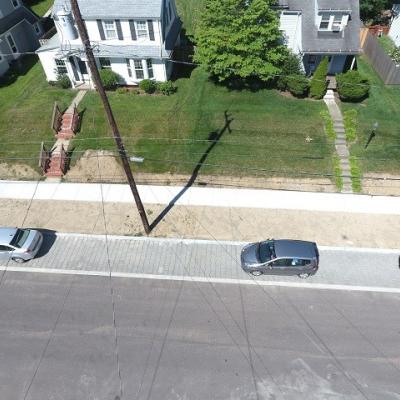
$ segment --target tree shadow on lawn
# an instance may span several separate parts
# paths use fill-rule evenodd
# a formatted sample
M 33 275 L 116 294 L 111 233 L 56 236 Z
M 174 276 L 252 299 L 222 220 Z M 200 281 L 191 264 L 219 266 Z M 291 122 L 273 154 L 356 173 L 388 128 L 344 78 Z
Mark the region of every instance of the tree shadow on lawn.
M 27 55 L 11 62 L 9 70 L 0 78 L 0 88 L 9 86 L 13 84 L 19 77 L 27 74 L 38 61 L 37 55 Z
M 235 120 L 229 116 L 227 109 L 224 113 L 225 122 L 223 127 L 218 131 L 212 131 L 209 135 L 208 140 L 210 144 L 197 163 L 193 171 L 189 180 L 183 189 L 172 199 L 168 205 L 155 219 L 150 225 L 150 230 L 154 229 L 168 213 L 174 206 L 176 203 L 183 195 L 194 183 L 198 175 L 201 168 L 205 162 L 207 158 L 210 153 L 220 140 L 226 131 L 231 132 L 230 124 Z

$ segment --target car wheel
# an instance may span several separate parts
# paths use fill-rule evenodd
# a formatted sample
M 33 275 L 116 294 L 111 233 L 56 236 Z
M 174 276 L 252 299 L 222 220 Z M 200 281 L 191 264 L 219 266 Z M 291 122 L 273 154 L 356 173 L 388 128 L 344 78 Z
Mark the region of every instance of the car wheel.
M 19 263 L 24 263 L 26 260 L 22 258 L 18 257 L 16 257 L 12 258 L 13 261 Z
M 304 279 L 308 278 L 310 275 L 309 273 L 302 273 L 298 275 L 299 278 Z
M 262 272 L 257 270 L 249 272 L 254 276 L 261 276 L 262 274 Z

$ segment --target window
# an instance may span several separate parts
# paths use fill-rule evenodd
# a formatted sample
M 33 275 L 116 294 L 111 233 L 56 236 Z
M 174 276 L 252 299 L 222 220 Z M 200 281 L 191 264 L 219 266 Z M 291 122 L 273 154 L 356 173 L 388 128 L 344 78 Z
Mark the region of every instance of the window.
M 147 62 L 148 78 L 150 79 L 154 78 L 153 68 L 152 61 L 151 59 L 148 59 Z
M 39 34 L 41 32 L 39 24 L 37 22 L 33 24 L 33 26 L 35 30 L 36 33 Z
M 292 263 L 292 259 L 280 259 L 276 260 L 271 264 L 275 267 L 281 267 L 290 266 Z
M 115 22 L 111 20 L 105 20 L 107 21 L 103 21 L 104 31 L 106 39 L 110 39 L 110 40 L 118 38 L 117 37 L 117 33 L 116 29 Z
M 109 58 L 99 58 L 100 68 L 103 69 L 111 69 L 111 63 Z
M 319 29 L 322 30 L 328 30 L 330 22 L 330 15 L 328 14 L 322 14 L 322 17 Z
M 21 248 L 24 244 L 30 233 L 30 232 L 31 231 L 27 230 L 18 229 L 15 235 L 12 240 L 11 239 L 10 245 L 18 248 Z
M 60 75 L 67 74 L 68 71 L 67 70 L 66 65 L 64 60 L 55 59 L 57 74 Z
M 291 265 L 294 266 L 305 266 L 311 264 L 311 260 L 301 259 L 297 258 L 293 258 L 292 261 Z
M 19 0 L 12 0 L 12 5 L 13 3 L 14 8 L 16 8 L 20 6 Z
M 14 250 L 13 248 L 3 245 L 0 245 L 0 252 L 10 252 Z
M 336 14 L 335 16 L 334 14 L 332 29 L 334 31 L 339 31 L 341 29 L 342 25 L 342 15 L 338 14 Z
M 128 74 L 128 75 L 131 79 L 133 75 L 132 74 L 132 70 L 131 66 L 130 61 L 129 59 L 126 59 L 126 63 Z
M 134 60 L 134 64 L 136 76 L 136 79 L 144 79 L 144 75 L 142 61 L 140 60 Z
M 7 38 L 8 43 L 13 53 L 17 53 L 18 51 L 18 50 L 13 39 L 11 35 L 8 35 Z
M 136 21 L 136 25 L 137 37 L 143 39 L 147 39 L 148 37 L 148 31 L 147 22 L 145 21 Z
M 316 55 L 309 55 L 308 60 L 309 65 L 315 65 L 316 63 Z

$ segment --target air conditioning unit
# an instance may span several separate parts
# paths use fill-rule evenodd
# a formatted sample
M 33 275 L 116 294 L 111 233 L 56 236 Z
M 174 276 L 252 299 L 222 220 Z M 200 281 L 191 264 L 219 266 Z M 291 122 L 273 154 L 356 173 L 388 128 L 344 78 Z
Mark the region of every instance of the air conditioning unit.
M 332 27 L 332 31 L 335 32 L 340 32 L 341 30 L 341 25 L 333 25 Z

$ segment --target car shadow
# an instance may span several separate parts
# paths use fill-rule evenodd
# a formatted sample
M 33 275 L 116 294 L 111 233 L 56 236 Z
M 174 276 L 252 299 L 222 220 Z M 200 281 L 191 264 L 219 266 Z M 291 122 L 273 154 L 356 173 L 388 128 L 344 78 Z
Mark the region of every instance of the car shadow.
M 57 237 L 56 235 L 56 231 L 52 230 L 44 229 L 35 229 L 37 230 L 43 234 L 43 242 L 41 247 L 35 257 L 36 258 L 40 258 L 46 255 L 50 250 L 55 242 Z

